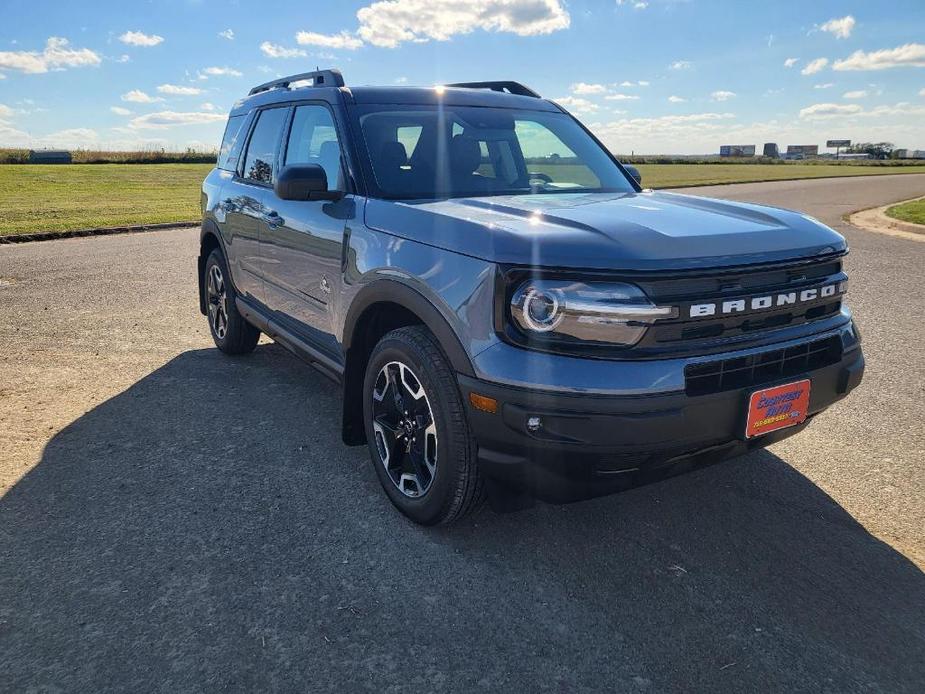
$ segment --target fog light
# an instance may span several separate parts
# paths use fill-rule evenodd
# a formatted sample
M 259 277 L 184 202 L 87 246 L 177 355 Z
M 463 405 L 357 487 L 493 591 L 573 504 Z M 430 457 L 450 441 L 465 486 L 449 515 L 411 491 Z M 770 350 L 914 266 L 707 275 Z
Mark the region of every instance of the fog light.
M 542 422 L 540 416 L 532 416 L 527 419 L 527 427 L 530 432 L 536 432 L 542 428 Z

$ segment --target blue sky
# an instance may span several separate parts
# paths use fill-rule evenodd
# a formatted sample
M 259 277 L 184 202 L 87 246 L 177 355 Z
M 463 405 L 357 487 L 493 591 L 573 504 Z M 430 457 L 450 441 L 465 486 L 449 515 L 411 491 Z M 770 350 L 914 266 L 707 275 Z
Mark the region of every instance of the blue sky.
M 361 2 L 176 0 L 69 2 L 2 0 L 0 14 L 0 146 L 56 146 L 102 148 L 215 148 L 229 106 L 256 83 L 320 66 L 340 66 L 348 84 L 432 84 L 475 79 L 516 79 L 563 103 L 618 153 L 702 153 L 718 151 L 719 144 L 823 144 L 827 138 L 892 141 L 901 146 L 925 149 L 925 4 L 922 0 L 754 2 L 707 0 L 389 0 Z

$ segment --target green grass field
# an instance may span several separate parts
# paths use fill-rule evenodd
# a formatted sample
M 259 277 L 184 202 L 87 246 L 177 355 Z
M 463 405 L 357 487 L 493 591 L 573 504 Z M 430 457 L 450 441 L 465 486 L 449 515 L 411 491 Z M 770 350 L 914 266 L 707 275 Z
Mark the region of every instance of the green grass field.
M 903 204 L 894 206 L 887 209 L 886 214 L 891 217 L 903 221 L 925 225 L 925 199 L 921 199 Z
M 202 180 L 211 168 L 211 164 L 77 164 L 73 165 L 0 165 L 0 235 L 196 220 L 199 216 L 199 188 Z M 925 173 L 925 166 L 877 167 L 828 164 L 645 164 L 638 167 L 642 171 L 644 185 L 653 188 L 754 181 L 843 176 Z
M 9 234 L 172 222 L 196 219 L 199 215 L 200 183 L 212 168 L 211 164 L 77 164 L 73 165 L 0 165 L 0 235 Z

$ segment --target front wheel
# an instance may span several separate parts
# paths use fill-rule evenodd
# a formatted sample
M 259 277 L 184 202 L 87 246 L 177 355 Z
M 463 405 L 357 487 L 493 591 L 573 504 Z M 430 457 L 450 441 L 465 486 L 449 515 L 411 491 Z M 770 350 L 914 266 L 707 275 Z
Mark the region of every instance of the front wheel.
M 389 332 L 375 347 L 367 366 L 363 390 L 366 433 L 373 464 L 385 492 L 400 511 L 417 523 L 431 525 L 453 522 L 472 512 L 484 498 L 484 486 L 478 469 L 465 411 L 453 371 L 434 337 L 424 327 L 412 326 Z

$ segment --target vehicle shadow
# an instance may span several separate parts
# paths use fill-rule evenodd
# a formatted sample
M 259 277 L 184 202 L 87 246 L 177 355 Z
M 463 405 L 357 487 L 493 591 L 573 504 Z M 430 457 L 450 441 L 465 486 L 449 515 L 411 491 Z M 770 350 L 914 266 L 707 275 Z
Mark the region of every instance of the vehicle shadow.
M 925 576 L 899 552 L 872 536 L 820 488 L 772 453 L 762 452 L 629 492 L 569 506 L 544 506 L 501 516 L 486 510 L 453 528 L 419 529 L 395 512 L 384 497 L 364 450 L 340 444 L 340 390 L 274 345 L 262 345 L 248 358 L 230 359 L 211 349 L 186 352 L 70 424 L 48 443 L 40 463 L 0 500 L 0 691 L 569 691 L 921 691 L 925 678 Z

